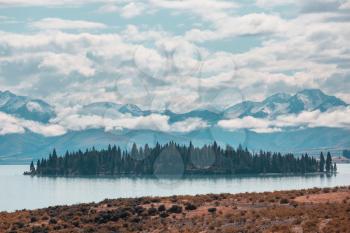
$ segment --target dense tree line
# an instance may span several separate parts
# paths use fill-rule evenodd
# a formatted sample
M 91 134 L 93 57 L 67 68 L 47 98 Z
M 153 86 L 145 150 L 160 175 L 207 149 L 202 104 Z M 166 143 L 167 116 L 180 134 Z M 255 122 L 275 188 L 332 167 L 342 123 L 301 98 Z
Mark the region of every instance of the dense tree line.
M 63 156 L 58 156 L 55 149 L 47 159 L 38 160 L 36 166 L 32 162 L 30 166 L 30 171 L 26 174 L 39 175 L 52 175 L 67 176 L 90 175 L 120 175 L 124 174 L 145 175 L 209 174 L 249 174 L 272 173 L 300 173 L 323 172 L 330 172 L 336 170 L 336 165 L 332 165 L 332 157 L 328 152 L 326 160 L 322 152 L 319 160 L 305 154 L 297 157 L 292 154 L 284 154 L 261 151 L 257 153 L 253 153 L 240 146 L 236 149 L 230 146 L 222 148 L 215 142 L 210 145 L 206 145 L 202 147 L 196 147 L 191 143 L 187 146 L 171 142 L 164 145 L 157 144 L 152 148 L 147 145 L 138 148 L 135 143 L 130 150 L 123 150 L 119 147 L 115 146 L 110 146 L 106 149 L 100 150 L 93 148 L 84 152 L 80 151 L 74 152 L 68 152 Z

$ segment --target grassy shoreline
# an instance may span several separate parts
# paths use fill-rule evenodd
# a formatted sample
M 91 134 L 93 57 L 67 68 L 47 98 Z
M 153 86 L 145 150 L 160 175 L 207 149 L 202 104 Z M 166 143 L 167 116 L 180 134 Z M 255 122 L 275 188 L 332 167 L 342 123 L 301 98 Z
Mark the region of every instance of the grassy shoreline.
M 46 232 L 297 232 L 350 232 L 350 187 L 321 188 L 286 191 L 255 193 L 231 194 L 213 194 L 190 196 L 153 197 L 131 198 L 105 200 L 99 203 L 92 203 L 67 206 L 58 206 L 35 210 L 23 210 L 10 213 L 0 212 L 0 232 L 31 232 L 35 233 Z

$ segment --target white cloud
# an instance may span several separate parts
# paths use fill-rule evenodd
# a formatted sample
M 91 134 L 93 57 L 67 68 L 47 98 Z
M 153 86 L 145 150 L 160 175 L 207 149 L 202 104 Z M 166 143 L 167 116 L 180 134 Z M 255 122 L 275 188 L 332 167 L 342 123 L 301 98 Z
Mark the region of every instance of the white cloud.
M 346 10 L 350 9 L 350 1 L 348 0 L 346 1 L 345 1 L 341 4 L 340 9 L 346 9 Z
M 63 6 L 68 7 L 86 4 L 95 3 L 101 3 L 116 2 L 121 0 L 114 0 L 116 1 L 110 0 L 0 0 L 0 7 L 14 7 L 19 6 L 24 7 L 33 6 L 54 7 Z
M 208 126 L 207 122 L 206 122 L 199 118 L 189 118 L 183 121 L 177 122 L 171 125 L 171 131 L 180 132 L 190 132 L 198 129 L 207 128 Z
M 169 125 L 169 117 L 165 115 L 157 114 L 153 114 L 146 116 L 131 116 L 127 114 L 111 114 L 108 112 L 104 115 L 84 115 L 76 113 L 73 113 L 69 110 L 63 114 L 61 113 L 58 118 L 53 121 L 57 124 L 61 125 L 67 130 L 71 130 L 76 131 L 94 128 L 102 128 L 108 131 L 114 130 L 131 129 L 140 129 L 153 130 L 165 132 L 188 132 L 196 129 L 208 127 L 207 123 L 197 118 L 190 118 L 183 121 L 177 122 Z
M 26 107 L 29 111 L 34 112 L 32 111 L 42 112 L 43 110 L 41 106 L 36 102 L 29 102 L 26 104 Z
M 120 9 L 117 5 L 113 4 L 108 4 L 101 6 L 98 10 L 98 12 L 103 13 L 111 13 L 116 12 Z
M 260 119 L 249 116 L 246 117 L 227 120 L 222 120 L 218 122 L 218 125 L 223 128 L 226 129 L 230 130 L 249 129 L 253 131 L 261 133 L 266 132 L 280 131 L 282 129 L 278 128 L 275 128 L 275 127 L 271 125 L 270 121 L 265 119 Z
M 281 6 L 287 6 L 296 7 L 299 11 L 299 13 L 320 13 L 325 12 L 336 11 L 340 9 L 346 9 L 347 5 L 347 0 L 316 0 L 312 1 L 296 0 L 286 0 L 282 1 L 274 0 L 256 0 L 256 5 L 263 8 L 271 8 Z
M 194 0 L 188 0 L 184 1 L 178 0 L 150 0 L 149 2 L 156 6 L 164 8 L 179 10 L 192 10 L 196 11 L 209 10 L 215 11 L 216 10 L 222 10 L 236 8 L 238 7 L 238 4 L 231 1 L 213 0 L 200 0 L 202 1 Z
M 278 0 L 256 0 L 256 5 L 260 7 L 267 8 L 275 7 L 283 5 L 295 4 L 297 2 L 294 0 L 286 0 L 282 1 Z
M 46 68 L 50 68 L 54 69 L 59 73 L 64 75 L 68 75 L 74 71 L 79 73 L 84 76 L 88 77 L 94 75 L 95 71 L 93 67 L 93 63 L 85 56 L 80 55 L 62 54 L 57 54 L 51 53 L 44 56 L 44 57 L 42 61 L 39 65 L 39 69 Z
M 10 134 L 17 133 L 24 133 L 25 131 L 25 129 L 17 124 L 17 120 L 13 117 L 4 113 L 0 112 L 0 135 Z
M 58 29 L 65 30 L 72 30 L 77 29 L 81 30 L 98 29 L 103 29 L 107 27 L 105 24 L 95 22 L 79 20 L 70 20 L 58 18 L 46 18 L 30 23 L 30 26 L 41 30 L 54 30 Z
M 146 5 L 140 2 L 130 2 L 123 5 L 119 4 L 118 5 L 114 3 L 109 3 L 100 7 L 98 10 L 98 12 L 103 13 L 119 13 L 121 17 L 128 19 L 141 15 L 146 9 Z
M 280 116 L 277 120 L 277 124 L 282 126 L 287 125 L 293 126 L 298 125 L 303 125 L 307 127 L 325 127 L 346 128 L 350 128 L 350 121 L 349 117 L 350 111 L 350 106 L 345 108 L 340 108 L 332 111 L 324 112 L 317 111 L 309 112 L 304 112 L 298 115 L 284 116 Z
M 65 129 L 61 126 L 56 124 L 40 124 L 42 123 L 27 120 L 16 118 L 10 115 L 0 112 L 0 135 L 11 134 L 20 134 L 25 133 L 26 130 L 29 130 L 35 133 L 41 134 L 45 136 L 58 136 L 66 133 Z
M 145 8 L 143 4 L 131 2 L 132 3 L 129 3 L 123 7 L 121 9 L 121 16 L 125 18 L 131 18 L 139 15 L 143 12 L 144 8 Z
M 249 116 L 242 118 L 238 118 L 219 121 L 218 124 L 221 127 L 229 130 L 248 129 L 257 132 L 271 132 L 280 131 L 285 128 L 308 128 L 322 127 L 345 128 L 350 128 L 350 121 L 349 117 L 350 111 L 350 107 L 345 107 L 325 112 L 315 111 L 307 112 L 303 112 L 297 115 L 293 114 L 289 115 L 285 115 L 279 116 L 275 119 L 262 119 L 256 118 Z
M 125 40 L 130 41 L 138 42 L 153 41 L 157 41 L 161 40 L 165 38 L 171 38 L 171 36 L 166 32 L 162 30 L 158 29 L 154 29 L 140 30 L 138 26 L 134 25 L 127 25 L 126 29 L 121 32 L 122 36 Z
M 287 29 L 287 23 L 283 19 L 278 16 L 273 15 L 269 15 L 262 13 L 254 13 L 236 17 L 225 17 L 221 19 L 214 21 L 215 26 L 215 30 L 204 29 L 206 30 L 194 29 L 190 30 L 185 34 L 185 38 L 191 41 L 197 41 L 201 42 L 211 40 L 217 40 L 239 36 L 255 35 L 268 33 L 270 34 L 279 33 Z

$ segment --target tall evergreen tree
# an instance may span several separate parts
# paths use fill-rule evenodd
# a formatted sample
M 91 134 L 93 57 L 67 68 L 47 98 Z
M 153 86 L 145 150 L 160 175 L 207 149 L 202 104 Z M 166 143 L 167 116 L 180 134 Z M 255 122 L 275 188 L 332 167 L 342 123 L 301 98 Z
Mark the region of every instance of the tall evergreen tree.
M 35 172 L 34 162 L 32 161 L 30 165 L 30 173 L 34 174 Z
M 320 155 L 319 171 L 320 172 L 324 172 L 325 168 L 325 158 L 323 152 L 321 152 Z
M 328 173 L 332 171 L 332 158 L 330 152 L 327 153 L 326 164 L 326 172 Z

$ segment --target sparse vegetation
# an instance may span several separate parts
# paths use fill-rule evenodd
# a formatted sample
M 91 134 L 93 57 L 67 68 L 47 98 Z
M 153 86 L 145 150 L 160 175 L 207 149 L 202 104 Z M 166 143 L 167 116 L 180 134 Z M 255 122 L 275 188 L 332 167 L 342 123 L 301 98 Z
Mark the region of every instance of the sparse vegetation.
M 337 232 L 350 232 L 350 187 L 338 187 L 323 189 L 316 188 L 307 190 L 235 194 L 218 194 L 187 196 L 177 196 L 157 198 L 152 197 L 106 200 L 100 203 L 83 204 L 70 206 L 60 206 L 31 211 L 25 210 L 12 213 L 0 213 L 0 231 L 5 233 L 14 232 L 21 233 L 34 232 L 38 233 L 49 232 L 58 232 L 62 233 L 75 232 L 102 232 L 118 232 L 122 233 L 133 232 L 231 232 L 235 233 L 242 232 L 284 232 L 296 233 L 301 232 L 318 232 L 322 233 Z

